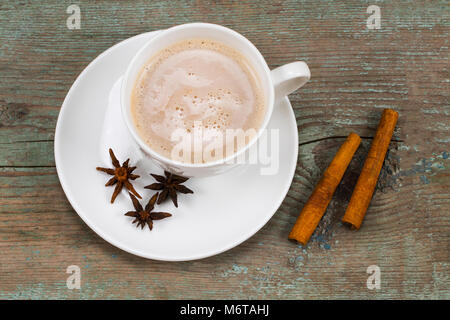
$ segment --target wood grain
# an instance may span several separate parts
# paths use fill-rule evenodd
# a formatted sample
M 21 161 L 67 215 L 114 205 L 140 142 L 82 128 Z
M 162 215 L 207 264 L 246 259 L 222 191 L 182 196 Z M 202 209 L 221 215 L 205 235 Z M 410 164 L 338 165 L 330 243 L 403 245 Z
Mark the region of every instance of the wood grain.
M 81 1 L 81 30 L 68 30 L 66 8 L 71 3 L 52 0 L 44 2 L 10 1 L 0 3 L 0 249 L 0 299 L 121 298 L 169 299 L 184 298 L 247 298 L 304 299 L 308 298 L 411 299 L 450 298 L 449 280 L 450 208 L 450 111 L 449 52 L 450 10 L 446 1 L 210 1 Z M 53 145 L 54 131 L 60 106 L 73 81 L 89 62 L 112 45 L 133 35 L 192 21 L 212 22 L 230 27 L 248 37 L 260 50 L 272 68 L 296 60 L 306 60 L 312 72 L 311 82 L 290 97 L 298 123 L 300 150 L 295 177 L 285 201 L 270 222 L 252 238 L 236 248 L 217 256 L 195 262 L 169 263 L 147 260 L 130 255 L 108 244 L 87 227 L 72 209 L 61 188 L 54 168 Z M 309 195 L 338 148 L 351 130 L 363 137 L 363 142 L 308 246 L 304 248 L 287 242 L 287 235 Z M 381 111 L 385 107 L 394 108 L 400 115 L 376 191 L 362 227 L 358 232 L 349 231 L 340 222 L 378 123 Z M 82 271 L 82 290 L 67 290 L 65 269 L 70 265 L 79 265 Z M 381 7 L 381 30 L 368 30 L 366 7 L 375 3 Z M 381 290 L 368 290 L 366 268 L 373 263 L 381 268 Z

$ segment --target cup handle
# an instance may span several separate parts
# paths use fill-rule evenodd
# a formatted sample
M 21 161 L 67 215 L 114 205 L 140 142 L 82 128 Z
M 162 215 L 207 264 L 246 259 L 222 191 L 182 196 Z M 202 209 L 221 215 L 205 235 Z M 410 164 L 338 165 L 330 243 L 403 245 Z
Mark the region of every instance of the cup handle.
M 276 68 L 271 71 L 271 76 L 275 91 L 275 101 L 293 92 L 303 86 L 310 78 L 310 72 L 309 68 L 305 62 L 301 61 L 297 61 L 295 62 L 289 63 Z

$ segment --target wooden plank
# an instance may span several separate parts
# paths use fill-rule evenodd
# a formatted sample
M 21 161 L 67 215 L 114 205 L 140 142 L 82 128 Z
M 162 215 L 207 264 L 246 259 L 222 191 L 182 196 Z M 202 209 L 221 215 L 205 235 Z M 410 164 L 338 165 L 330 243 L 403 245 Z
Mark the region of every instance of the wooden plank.
M 55 1 L 36 3 L 17 1 L 0 4 L 0 218 L 0 298 L 52 298 L 281 298 L 290 299 L 313 298 L 443 298 L 450 299 L 449 278 L 450 211 L 449 68 L 449 9 L 446 1 L 420 2 L 377 2 L 381 9 L 381 30 L 367 30 L 366 25 L 368 1 L 243 1 L 211 2 L 117 1 L 81 2 L 82 30 L 68 30 L 66 26 L 66 3 Z M 133 35 L 191 21 L 202 21 L 222 24 L 244 34 L 258 47 L 272 68 L 294 60 L 305 60 L 311 68 L 312 79 L 305 87 L 291 96 L 299 130 L 300 148 L 296 174 L 288 195 L 272 220 L 256 235 L 236 248 L 217 256 L 194 262 L 172 263 L 145 260 L 126 253 L 108 244 L 87 227 L 71 208 L 59 184 L 54 166 L 53 149 L 54 130 L 60 106 L 73 81 L 89 62 L 108 47 Z M 286 238 L 301 208 L 344 138 L 352 130 L 363 136 L 363 142 L 312 239 L 306 249 L 288 242 Z M 398 125 L 372 202 L 361 230 L 353 233 L 340 223 L 382 111 L 386 107 L 396 108 L 400 114 Z M 68 265 L 80 265 L 82 272 L 82 290 L 68 290 L 65 283 Z M 382 289 L 373 291 L 366 288 L 366 268 L 373 263 L 381 268 Z

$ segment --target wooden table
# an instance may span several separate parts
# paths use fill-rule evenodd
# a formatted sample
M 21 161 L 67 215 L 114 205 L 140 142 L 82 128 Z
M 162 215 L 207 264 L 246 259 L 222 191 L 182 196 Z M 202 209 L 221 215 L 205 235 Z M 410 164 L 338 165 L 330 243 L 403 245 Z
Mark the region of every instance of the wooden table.
M 69 30 L 66 25 L 68 1 L 3 1 L 0 5 L 0 248 L 0 299 L 127 298 L 163 299 L 186 298 L 262 299 L 347 298 L 377 299 L 450 298 L 449 264 L 450 224 L 450 152 L 449 7 L 447 1 L 344 1 L 235 1 L 231 2 L 187 1 L 101 1 L 97 2 L 77 1 L 81 11 L 81 29 Z M 287 196 L 279 210 L 265 227 L 242 245 L 217 256 L 194 262 L 168 263 L 142 259 L 111 246 L 85 225 L 67 201 L 56 174 L 53 147 L 56 120 L 63 100 L 74 80 L 92 59 L 115 43 L 137 34 L 192 21 L 212 22 L 230 27 L 248 37 L 260 50 L 272 68 L 296 60 L 306 60 L 312 72 L 311 81 L 302 89 L 290 96 L 296 115 L 300 139 L 298 163 L 294 180 Z M 363 142 L 310 243 L 304 248 L 288 241 L 287 236 L 306 200 L 339 146 L 352 130 L 363 137 Z M 387 107 L 398 110 L 400 117 L 376 191 L 362 227 L 358 232 L 351 231 L 340 222 L 383 109 Z M 70 264 L 81 267 L 81 290 L 68 290 L 66 269 Z M 369 265 L 378 265 L 381 272 L 381 289 L 369 290 L 366 285 Z M 366 10 L 373 3 L 381 8 L 381 29 L 368 29 L 366 22 L 370 15 Z

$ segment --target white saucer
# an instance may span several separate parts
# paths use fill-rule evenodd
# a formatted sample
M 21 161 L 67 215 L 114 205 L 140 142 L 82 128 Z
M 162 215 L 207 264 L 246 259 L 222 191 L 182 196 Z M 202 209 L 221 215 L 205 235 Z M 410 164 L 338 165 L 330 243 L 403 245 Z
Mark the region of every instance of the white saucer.
M 131 219 L 123 214 L 133 208 L 125 192 L 120 193 L 113 205 L 109 201 L 114 187 L 104 187 L 109 176 L 95 170 L 96 166 L 111 166 L 105 144 L 115 133 L 105 136 L 102 124 L 111 107 L 108 103 L 111 89 L 139 48 L 159 31 L 132 37 L 113 46 L 101 54 L 80 74 L 67 95 L 60 111 L 55 134 L 55 162 L 60 182 L 69 201 L 81 218 L 101 237 L 112 244 L 130 253 L 147 258 L 168 261 L 181 261 L 205 258 L 225 251 L 238 245 L 253 235 L 266 224 L 279 207 L 288 191 L 295 171 L 298 152 L 298 135 L 295 117 L 288 98 L 282 99 L 275 107 L 268 129 L 278 128 L 280 141 L 279 150 L 279 169 L 277 175 L 260 175 L 260 164 L 247 165 L 218 176 L 206 178 L 193 178 L 185 184 L 196 192 L 192 195 L 180 195 L 178 209 L 168 202 L 158 207 L 158 211 L 170 211 L 174 216 L 154 223 L 153 230 L 136 228 Z M 146 203 L 153 192 L 142 187 L 153 182 L 147 171 L 152 166 L 152 172 L 161 173 L 157 168 L 147 162 L 139 161 L 136 173 L 142 176 L 134 184 Z M 139 160 L 122 149 L 114 151 L 121 162 L 131 157 L 130 164 L 134 165 Z M 119 124 L 116 132 L 123 132 Z

